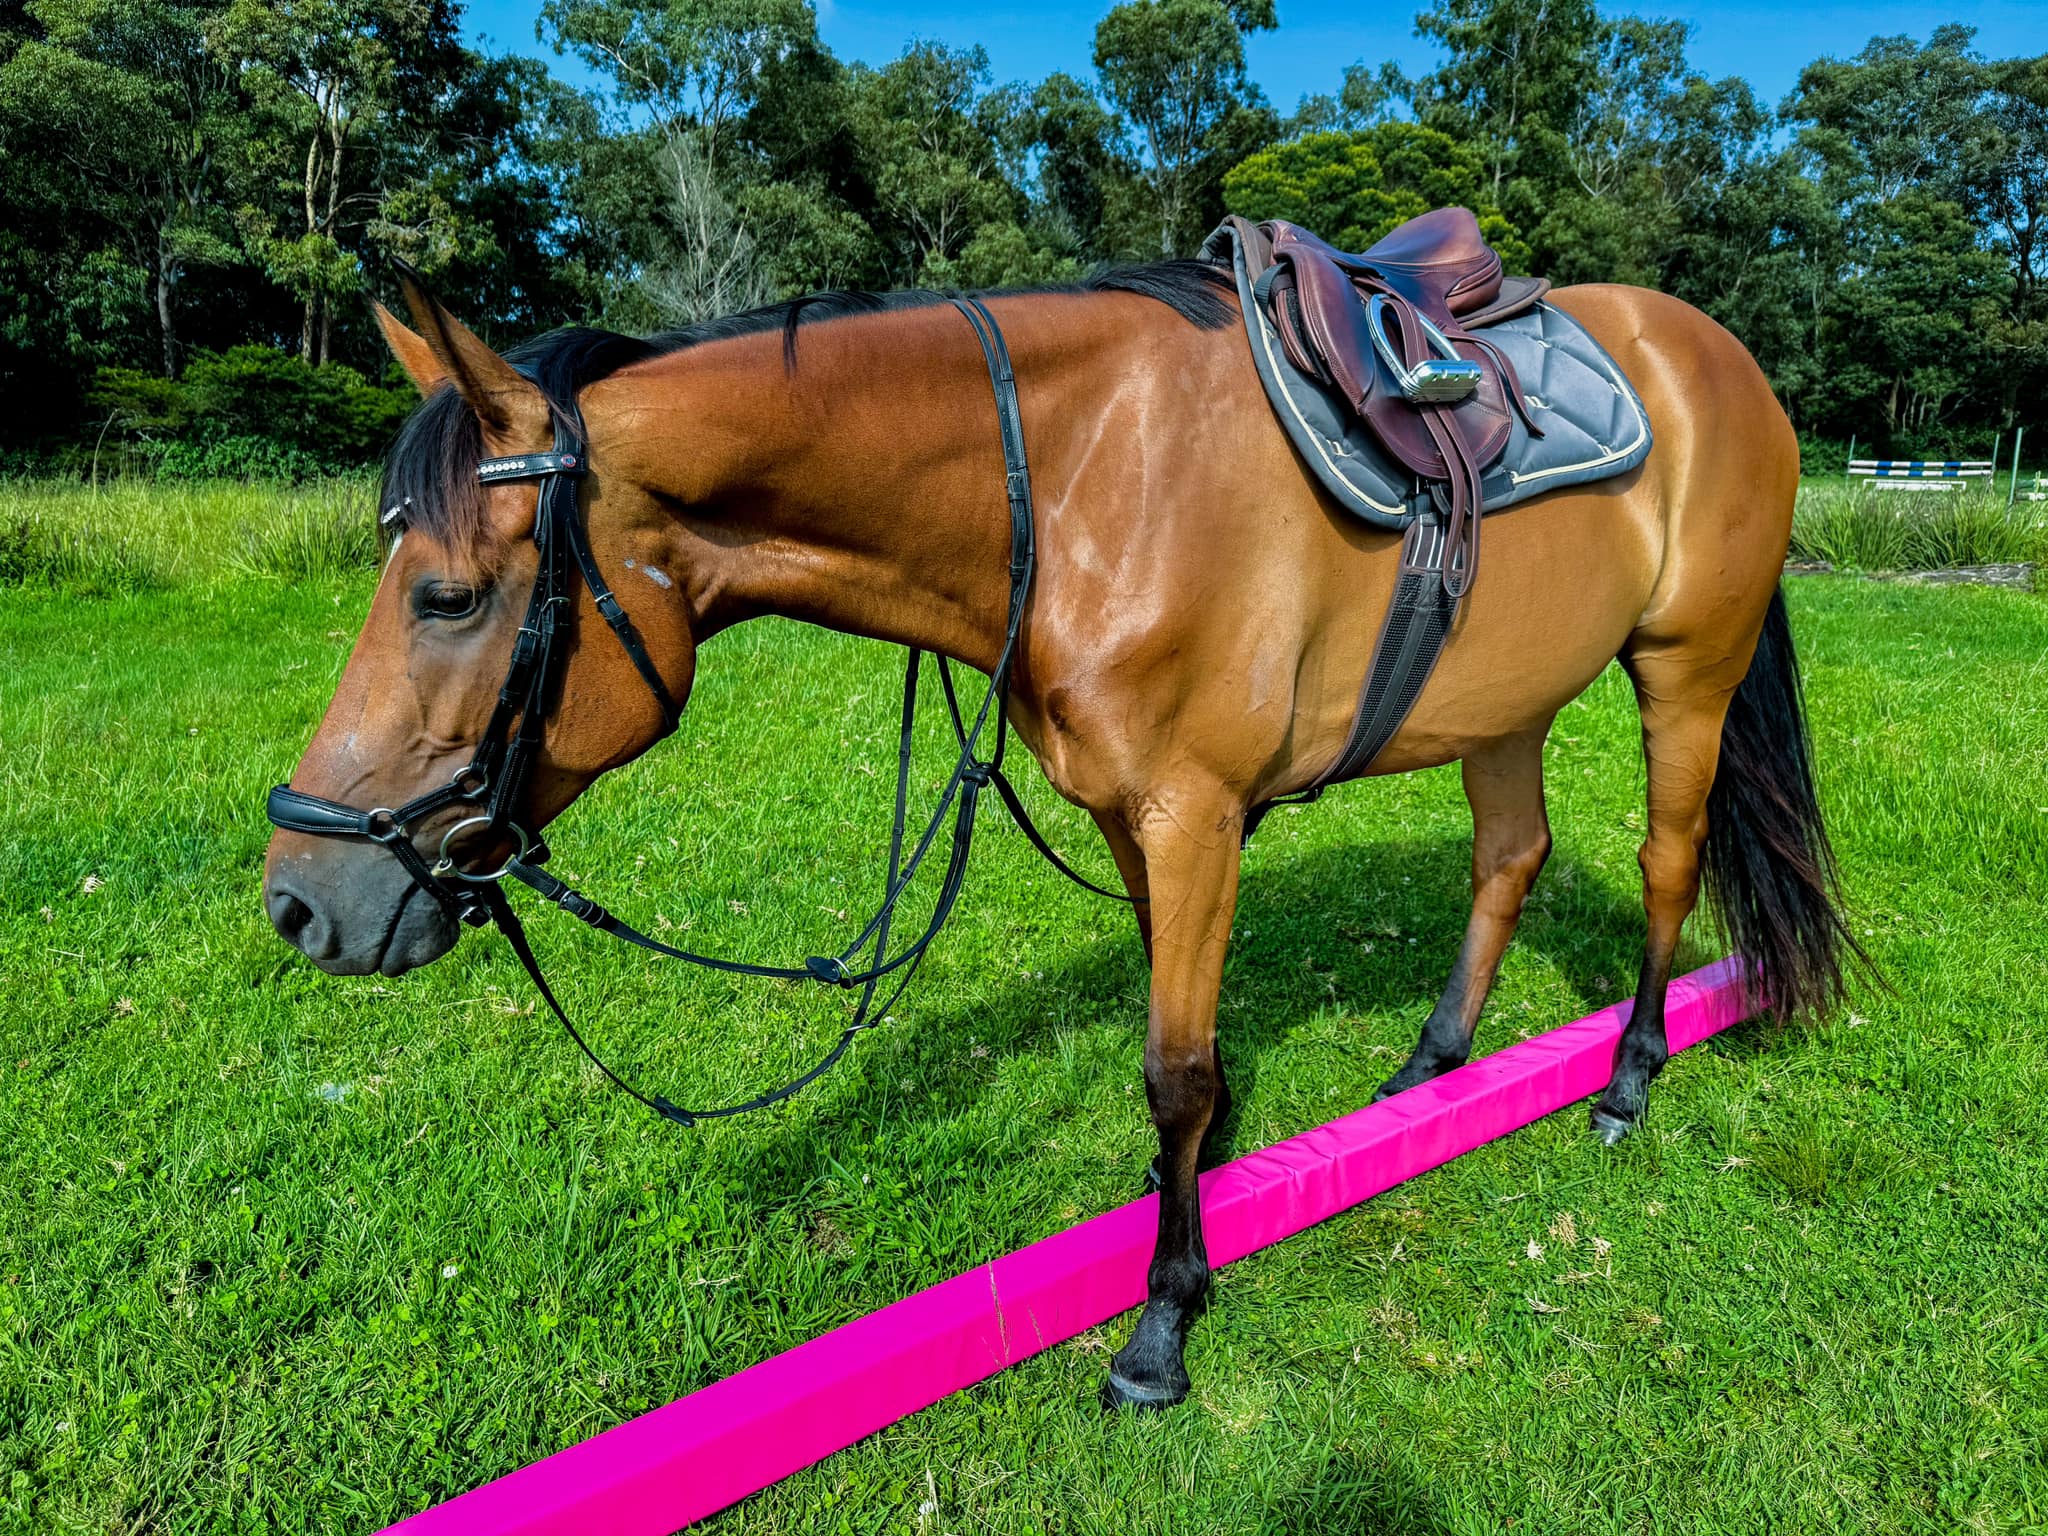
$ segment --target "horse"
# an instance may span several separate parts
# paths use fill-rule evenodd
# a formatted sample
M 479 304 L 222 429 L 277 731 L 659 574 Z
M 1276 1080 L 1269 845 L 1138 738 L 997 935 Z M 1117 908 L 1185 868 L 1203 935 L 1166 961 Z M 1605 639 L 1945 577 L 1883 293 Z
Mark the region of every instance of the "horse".
M 544 828 L 599 777 L 653 748 L 691 692 L 701 646 L 728 627 L 771 614 L 925 650 L 989 672 L 1005 647 L 1011 544 L 1002 443 L 978 335 L 940 294 L 820 295 L 645 340 L 577 327 L 499 355 L 406 274 L 408 325 L 378 305 L 382 336 L 424 398 L 391 450 L 383 496 L 404 517 L 359 638 L 291 785 L 351 805 L 393 806 L 445 782 L 481 737 L 537 571 L 535 483 L 479 483 L 478 461 L 543 453 L 571 409 L 587 432 L 581 510 L 594 561 L 633 612 L 642 677 L 584 589 L 570 606 L 571 649 L 516 819 Z M 1196 1173 L 1229 1100 L 1215 1022 L 1248 819 L 1337 760 L 1396 573 L 1398 536 L 1346 517 L 1311 479 L 1270 412 L 1245 344 L 1228 268 L 1186 260 L 1110 272 L 1068 287 L 982 296 L 1008 340 L 1038 509 L 1037 568 L 1012 659 L 1006 717 L 1059 794 L 1091 814 L 1130 896 L 1151 979 L 1142 1075 L 1158 1141 L 1159 1228 L 1144 1308 L 1102 1391 L 1109 1404 L 1159 1408 L 1186 1397 L 1185 1337 L 1209 1285 Z M 1682 927 L 1705 886 L 1762 1004 L 1789 1016 L 1833 1007 L 1854 952 L 1814 784 L 1797 665 L 1780 583 L 1800 465 L 1795 434 L 1758 366 L 1735 338 L 1698 309 L 1649 289 L 1586 284 L 1554 293 L 1632 379 L 1657 433 L 1650 457 L 1623 477 L 1539 497 L 1487 519 L 1487 562 L 1426 691 L 1370 772 L 1402 773 L 1458 762 L 1473 818 L 1471 915 L 1446 985 L 1384 1097 L 1464 1064 L 1500 960 L 1550 848 L 1541 754 L 1554 717 L 1617 658 L 1635 687 L 1647 773 L 1647 817 L 1639 855 L 1647 930 L 1631 1015 L 1590 1123 L 1609 1142 L 1640 1122 L 1665 1059 L 1664 997 Z M 428 964 L 455 945 L 460 925 L 383 848 L 280 829 L 267 852 L 263 900 L 277 931 L 326 972 L 394 976 Z M 430 849 L 457 807 L 402 832 Z

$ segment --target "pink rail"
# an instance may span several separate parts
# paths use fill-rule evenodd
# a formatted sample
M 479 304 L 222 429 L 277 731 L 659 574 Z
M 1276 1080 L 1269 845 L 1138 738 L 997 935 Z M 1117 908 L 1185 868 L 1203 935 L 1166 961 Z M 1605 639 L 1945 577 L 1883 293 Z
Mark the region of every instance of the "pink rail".
M 929 1288 L 388 1528 L 405 1536 L 666 1536 L 897 1421 L 1141 1303 L 1156 1227 L 1156 1196 L 1146 1196 Z M 1204 1229 L 1212 1263 L 1227 1265 L 1602 1089 L 1631 1006 L 1626 1001 L 1496 1053 L 1433 1081 L 1217 1168 L 1201 1177 Z M 1744 1017 L 1739 963 L 1727 959 L 1673 982 L 1667 1006 L 1667 1037 L 1673 1052 L 1693 1045 Z

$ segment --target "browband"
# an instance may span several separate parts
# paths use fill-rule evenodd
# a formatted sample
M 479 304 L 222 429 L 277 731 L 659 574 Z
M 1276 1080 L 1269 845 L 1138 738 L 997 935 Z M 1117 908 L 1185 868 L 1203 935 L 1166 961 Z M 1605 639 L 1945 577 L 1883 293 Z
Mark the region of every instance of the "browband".
M 557 451 L 502 457 L 483 460 L 477 465 L 477 479 L 481 484 L 537 478 L 556 475 L 581 476 L 586 472 L 580 451 Z

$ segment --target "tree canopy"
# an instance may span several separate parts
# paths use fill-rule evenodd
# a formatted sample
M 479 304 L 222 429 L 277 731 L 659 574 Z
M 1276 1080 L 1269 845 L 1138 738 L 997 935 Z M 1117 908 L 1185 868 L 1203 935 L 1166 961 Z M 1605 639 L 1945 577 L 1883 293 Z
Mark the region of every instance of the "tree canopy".
M 819 38 L 814 0 L 545 0 L 537 37 L 595 75 L 586 89 L 532 58 L 484 53 L 466 42 L 458 0 L 16 0 L 0 12 L 0 438 L 16 461 L 104 435 L 271 442 L 284 461 L 330 464 L 370 455 L 402 399 L 362 303 L 394 255 L 424 270 L 485 333 L 500 340 L 570 320 L 651 329 L 825 287 L 1014 286 L 1067 279 L 1095 265 L 1188 254 L 1224 211 L 1294 219 L 1353 249 L 1434 205 L 1471 205 L 1512 265 L 1569 281 L 1645 283 L 1703 306 L 1751 347 L 1803 434 L 1906 451 L 1984 451 L 1991 433 L 2048 421 L 2048 57 L 1987 59 L 1959 24 L 1813 61 L 1779 104 L 1691 65 L 1688 25 L 1578 0 L 1434 0 L 1415 22 L 1436 62 L 1414 79 L 1382 59 L 1333 65 L 1328 86 L 1283 113 L 1250 80 L 1245 39 L 1281 24 L 1271 0 L 1122 0 L 1101 16 L 1089 76 L 998 82 L 981 50 L 920 41 L 883 62 L 842 61 Z

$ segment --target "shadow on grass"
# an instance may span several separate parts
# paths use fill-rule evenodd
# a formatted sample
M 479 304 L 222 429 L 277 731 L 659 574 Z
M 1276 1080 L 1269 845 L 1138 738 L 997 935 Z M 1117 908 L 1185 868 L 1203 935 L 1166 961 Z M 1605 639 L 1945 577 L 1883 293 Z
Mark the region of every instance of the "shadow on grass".
M 1404 1057 L 1449 972 L 1469 916 L 1469 841 L 1443 839 L 1286 854 L 1246 868 L 1225 979 L 1221 1047 L 1232 1094 L 1240 1106 L 1255 1097 L 1262 1061 L 1308 1019 L 1331 1012 L 1397 1012 L 1405 1022 L 1397 1043 Z M 958 1069 L 972 1043 L 1004 1056 L 1053 1054 L 1060 1025 L 1045 1004 L 1047 995 L 1110 1000 L 1111 1025 L 1142 1040 L 1149 977 L 1134 925 L 1053 958 L 1028 986 L 1004 987 L 970 1009 L 920 1017 L 890 1041 L 893 1054 L 869 1067 L 915 1084 L 909 1095 L 871 1093 L 857 1079 L 835 1084 L 809 1115 L 767 1124 L 750 1152 L 744 1198 L 764 1209 L 781 1204 L 829 1173 L 847 1146 L 952 1119 L 993 1089 L 985 1078 Z M 1569 860 L 1552 859 L 1516 940 L 1544 955 L 1584 1006 L 1598 1006 L 1618 996 L 1610 977 L 1633 977 L 1643 936 L 1639 898 Z M 1504 1045 L 1500 1021 L 1490 1015 L 1480 1023 L 1479 1055 Z M 1233 1128 L 1226 1123 L 1209 1144 L 1208 1162 L 1234 1156 Z M 1141 1192 L 1144 1166 L 1131 1168 L 1132 1195 Z
M 1434 1536 L 1450 1528 L 1443 1520 L 1436 1495 L 1410 1469 L 1392 1462 L 1371 1460 L 1365 1453 L 1348 1446 L 1335 1448 L 1307 1482 L 1267 1504 L 1255 1529 L 1263 1536 L 1314 1531 L 1382 1533 L 1386 1536 Z

